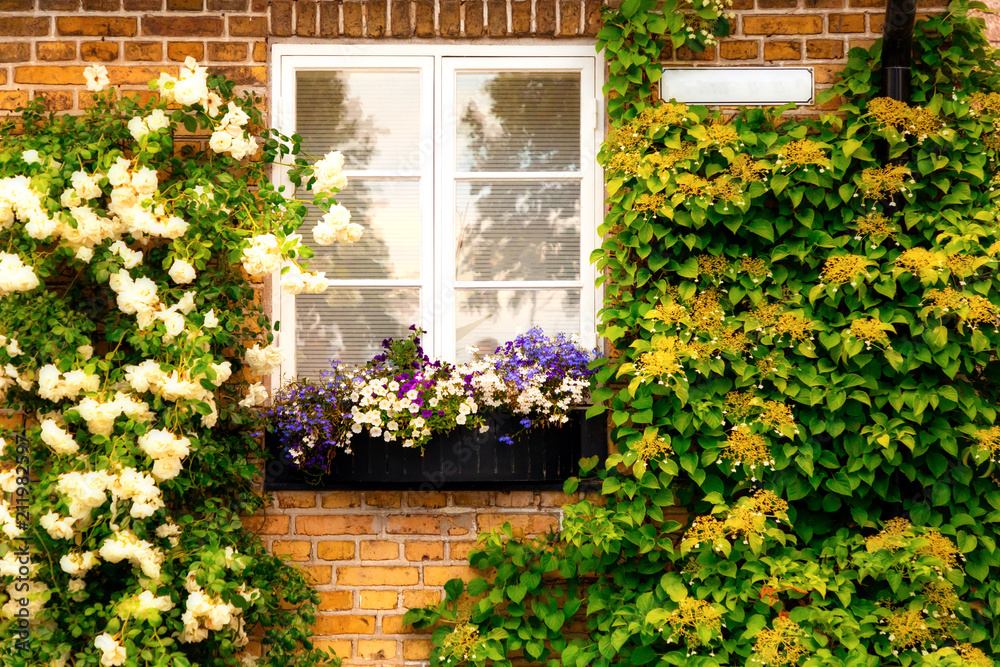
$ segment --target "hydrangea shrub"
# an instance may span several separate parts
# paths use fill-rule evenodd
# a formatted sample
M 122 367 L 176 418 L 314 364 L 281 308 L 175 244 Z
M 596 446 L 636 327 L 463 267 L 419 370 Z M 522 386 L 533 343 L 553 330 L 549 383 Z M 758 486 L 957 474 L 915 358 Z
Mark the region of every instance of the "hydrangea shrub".
M 342 156 L 334 152 L 312 165 L 300 153 L 300 140 L 265 129 L 254 95 L 235 96 L 233 84 L 188 60 L 177 79 L 164 74 L 150 85 L 159 95 L 146 104 L 115 96 L 102 66 L 85 70 L 95 103 L 82 117 L 46 115 L 38 102 L 0 123 L 0 393 L 13 425 L 5 435 L 0 490 L 0 656 L 10 667 L 254 665 L 257 652 L 247 650 L 251 631 L 265 646 L 260 665 L 320 665 L 333 657 L 312 647 L 310 634 L 318 597 L 302 573 L 270 554 L 240 520 L 265 504 L 253 485 L 258 469 L 260 421 L 252 409 L 268 398 L 259 378 L 281 361 L 252 285 L 290 262 L 281 281 L 289 292 L 325 290 L 326 279 L 297 265 L 309 254 L 296 233 L 304 218 L 305 202 L 275 188 L 267 178 L 272 164 L 285 163 L 291 180 L 328 212 L 312 232 L 324 242 L 351 242 L 362 232 L 332 196 L 345 185 Z M 207 151 L 189 138 L 193 133 L 209 137 Z
M 663 29 L 662 2 L 642 0 L 609 12 L 598 40 L 608 49 L 613 124 L 600 154 L 610 201 L 597 259 L 605 290 L 600 329 L 620 353 L 598 376 L 607 383 L 592 395 L 610 414 L 616 451 L 597 474 L 602 494 L 568 505 L 560 533 L 529 540 L 508 530 L 486 535 L 469 561 L 492 576 L 448 585 L 448 599 L 435 609 L 410 611 L 408 619 L 422 627 L 438 623 L 432 665 L 509 665 L 522 654 L 535 663 L 571 667 L 622 665 L 861 667 L 900 666 L 992 667 L 1000 655 L 1000 491 L 995 467 L 1000 449 L 1000 272 L 1000 163 L 1000 68 L 975 11 L 986 5 L 961 1 L 916 24 L 911 103 L 887 100 L 881 92 L 880 45 L 852 51 L 828 98 L 839 95 L 837 114 L 783 117 L 783 109 L 743 109 L 734 114 L 656 100 L 649 94 L 661 49 L 678 35 Z

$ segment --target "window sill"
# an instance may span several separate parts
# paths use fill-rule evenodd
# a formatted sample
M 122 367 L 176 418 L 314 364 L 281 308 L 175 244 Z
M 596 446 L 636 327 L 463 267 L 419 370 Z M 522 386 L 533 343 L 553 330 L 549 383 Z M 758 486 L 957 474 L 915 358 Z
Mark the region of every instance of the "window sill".
M 269 458 L 265 471 L 265 490 L 405 489 L 425 491 L 455 489 L 561 488 L 563 481 L 579 473 L 578 459 L 597 455 L 602 463 L 607 457 L 606 415 L 585 419 L 585 409 L 572 410 L 569 421 L 562 426 L 536 430 L 518 439 L 511 446 L 498 441 L 499 436 L 512 433 L 516 424 L 515 418 L 507 413 L 487 412 L 488 433 L 481 433 L 464 428 L 436 436 L 427 444 L 422 455 L 418 449 L 403 448 L 398 442 L 387 443 L 383 439 L 359 435 L 352 440 L 353 454 L 338 453 L 333 460 L 329 473 L 319 480 L 311 480 L 295 469 L 278 453 L 277 439 L 272 433 L 266 436 Z

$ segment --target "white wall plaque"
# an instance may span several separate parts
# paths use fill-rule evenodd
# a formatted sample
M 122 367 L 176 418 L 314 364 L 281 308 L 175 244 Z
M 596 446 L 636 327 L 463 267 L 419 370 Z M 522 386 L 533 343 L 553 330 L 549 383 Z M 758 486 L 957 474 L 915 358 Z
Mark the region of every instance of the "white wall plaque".
M 659 88 L 662 100 L 674 99 L 687 104 L 767 106 L 793 103 L 800 105 L 812 104 L 814 93 L 814 76 L 812 67 L 693 67 L 689 68 L 664 68 Z

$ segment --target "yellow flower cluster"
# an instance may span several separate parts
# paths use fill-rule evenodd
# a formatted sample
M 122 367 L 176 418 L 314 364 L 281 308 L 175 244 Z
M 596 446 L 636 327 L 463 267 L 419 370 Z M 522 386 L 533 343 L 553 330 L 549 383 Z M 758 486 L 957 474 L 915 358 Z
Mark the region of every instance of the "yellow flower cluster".
M 894 655 L 898 655 L 898 651 L 922 646 L 932 639 L 932 633 L 920 610 L 914 609 L 903 610 L 897 609 L 891 611 L 889 616 L 885 620 L 887 627 L 881 634 L 887 634 L 892 647 Z
M 975 268 L 976 257 L 972 255 L 962 254 L 953 254 L 947 256 L 947 265 L 954 276 L 963 278 L 969 276 L 974 272 Z
M 633 122 L 636 126 L 643 128 L 679 125 L 686 118 L 688 111 L 688 106 L 682 103 L 665 102 L 653 107 L 648 107 L 641 112 Z
M 863 236 L 892 238 L 897 230 L 890 222 L 886 216 L 880 212 L 873 212 L 854 220 L 854 225 L 857 232 L 856 240 L 860 240 Z
M 991 92 L 987 93 L 975 92 L 970 95 L 970 111 L 977 115 L 985 113 L 996 116 L 1000 114 L 1000 93 Z
M 970 323 L 970 326 L 974 329 L 983 324 L 992 325 L 996 328 L 1000 325 L 1000 310 L 986 298 L 979 295 L 967 294 L 950 288 L 929 290 L 925 295 L 925 300 L 931 308 L 940 309 L 943 314 L 955 314 L 961 321 Z
M 944 270 L 947 260 L 947 256 L 942 253 L 932 251 L 918 247 L 914 247 L 902 252 L 897 258 L 895 264 L 895 268 L 904 271 L 917 274 L 921 274 L 933 272 L 940 272 Z
M 735 156 L 728 169 L 730 176 L 746 183 L 753 182 L 762 182 L 767 169 L 748 155 L 740 153 Z
M 606 142 L 611 149 L 618 151 L 629 151 L 634 149 L 645 142 L 645 136 L 639 132 L 639 128 L 630 123 L 609 130 Z
M 986 655 L 984 652 L 968 643 L 957 645 L 957 650 L 963 661 L 965 667 L 995 667 L 995 663 L 993 659 Z
M 1000 462 L 1000 426 L 995 426 L 988 429 L 981 429 L 976 432 L 973 437 L 981 447 L 989 452 L 991 461 L 996 462 Z
M 631 449 L 636 452 L 639 459 L 643 461 L 647 461 L 657 459 L 665 454 L 670 455 L 673 451 L 672 446 L 662 437 L 655 431 L 647 431 L 639 441 L 631 445 Z
M 710 278 L 714 281 L 717 281 L 729 272 L 731 267 L 729 262 L 724 257 L 713 255 L 704 254 L 697 257 L 699 270 L 699 274 Z
M 769 264 L 760 258 L 744 256 L 740 261 L 739 270 L 751 276 L 756 283 L 758 279 L 771 275 L 771 270 Z
M 742 205 L 745 201 L 744 194 L 740 185 L 732 180 L 727 175 L 722 175 L 711 181 L 690 173 L 683 173 L 677 177 L 676 191 L 684 199 L 703 197 L 713 201 L 718 200 Z
M 812 333 L 814 324 L 812 320 L 800 317 L 791 313 L 783 313 L 778 318 L 774 324 L 773 331 L 780 336 L 786 335 L 793 339 L 801 342 L 813 338 Z
M 606 168 L 609 172 L 618 173 L 622 173 L 626 175 L 633 175 L 638 173 L 639 163 L 642 158 L 642 154 L 638 151 L 624 151 L 615 154 L 609 161 Z
M 819 166 L 821 172 L 830 166 L 830 161 L 821 145 L 817 142 L 807 139 L 802 139 L 791 142 L 783 147 L 779 153 L 775 166 L 781 166 L 783 171 L 788 167 L 811 165 Z
M 964 559 L 953 542 L 939 531 L 935 529 L 928 529 L 920 536 L 930 543 L 917 549 L 917 555 L 927 555 L 935 557 L 942 561 L 945 567 L 954 569 L 959 567 L 958 559 Z
M 883 128 L 894 127 L 900 130 L 904 135 L 911 134 L 917 137 L 920 141 L 940 131 L 943 126 L 943 122 L 934 112 L 922 107 L 911 107 L 904 102 L 882 97 L 873 99 L 868 106 L 868 110 L 875 119 Z
M 747 425 L 741 424 L 729 432 L 722 455 L 733 462 L 731 472 L 736 472 L 738 466 L 742 464 L 748 465 L 753 477 L 752 481 L 756 481 L 756 475 L 761 469 L 770 468 L 773 472 L 775 463 L 766 440 L 762 435 L 752 433 Z
M 987 148 L 993 151 L 1000 150 L 1000 133 L 994 132 L 981 136 L 981 143 Z
M 766 529 L 766 518 L 774 518 L 779 521 L 787 517 L 788 504 L 771 491 L 767 490 L 758 490 L 752 497 L 743 499 L 740 505 L 732 510 L 725 524 L 728 531 L 743 535 L 745 540 L 751 534 L 762 534 Z
M 442 656 L 448 656 L 444 659 L 449 663 L 456 663 L 477 659 L 477 652 L 481 657 L 483 654 L 483 643 L 479 636 L 477 627 L 469 623 L 460 623 L 449 634 L 445 636 L 441 643 L 441 650 Z
M 694 519 L 684 535 L 683 542 L 687 544 L 692 544 L 693 548 L 697 548 L 703 543 L 712 544 L 718 551 L 719 547 L 717 545 L 724 541 L 727 532 L 725 524 L 720 520 L 710 516 L 705 516 Z
M 684 142 L 680 148 L 668 149 L 663 152 L 650 154 L 645 157 L 645 163 L 654 169 L 663 168 L 673 169 L 677 163 L 692 158 L 694 151 L 694 143 Z
M 954 611 L 959 602 L 959 598 L 952 584 L 947 581 L 924 585 L 923 595 L 925 607 L 924 612 L 935 620 L 943 631 L 949 631 L 958 625 L 958 619 Z
M 721 146 L 726 146 L 736 144 L 741 142 L 738 132 L 732 125 L 715 123 L 707 126 L 707 135 L 704 142 L 708 144 L 713 144 Z
M 696 352 L 692 350 L 675 336 L 660 336 L 655 338 L 652 344 L 652 349 L 641 354 L 637 363 L 637 375 L 648 380 L 654 378 L 671 378 L 676 374 L 683 374 L 683 362 L 690 358 L 698 356 Z
M 778 616 L 774 621 L 772 628 L 764 628 L 757 635 L 754 647 L 754 653 L 750 662 L 769 667 L 779 667 L 785 665 L 795 665 L 806 652 L 805 648 L 800 644 L 803 632 L 800 626 L 785 616 Z
M 705 627 L 713 638 L 719 635 L 722 616 L 711 603 L 691 597 L 687 597 L 679 602 L 678 607 L 667 616 L 665 623 L 672 630 L 667 642 L 684 643 L 690 647 L 704 645 L 698 630 Z
M 880 550 L 884 549 L 892 553 L 905 545 L 914 536 L 912 524 L 906 519 L 899 516 L 888 521 L 882 531 L 877 534 L 866 539 L 866 548 L 869 553 L 874 553 Z
M 688 322 L 691 317 L 687 308 L 681 304 L 673 300 L 669 300 L 661 303 L 654 307 L 646 316 L 649 319 L 660 321 L 668 325 L 673 324 L 679 327 L 679 324 Z
M 847 254 L 827 259 L 822 274 L 823 281 L 836 285 L 850 282 L 852 286 L 856 285 L 857 280 L 860 275 L 868 276 L 866 268 L 869 262 L 865 256 Z
M 852 336 L 857 339 L 864 341 L 867 349 L 870 349 L 873 343 L 886 346 L 891 349 L 888 336 L 886 332 L 885 326 L 878 318 L 861 318 L 852 322 L 850 327 Z
M 638 196 L 635 201 L 633 206 L 633 210 L 639 212 L 650 211 L 654 212 L 661 208 L 664 202 L 665 196 L 661 193 L 652 194 L 647 193 Z
M 878 200 L 898 192 L 908 192 L 907 182 L 912 183 L 911 173 L 908 167 L 896 165 L 888 165 L 883 167 L 875 167 L 864 169 L 861 175 L 860 191 L 864 200 L 874 199 Z

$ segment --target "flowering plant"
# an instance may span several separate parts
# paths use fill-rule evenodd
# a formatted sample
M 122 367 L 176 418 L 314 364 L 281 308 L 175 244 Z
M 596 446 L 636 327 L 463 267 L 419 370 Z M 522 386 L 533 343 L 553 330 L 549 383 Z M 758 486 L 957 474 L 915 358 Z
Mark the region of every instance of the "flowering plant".
M 44 115 L 40 101 L 0 124 L 0 400 L 11 415 L 0 461 L 0 651 L 5 666 L 255 664 L 261 651 L 248 649 L 247 627 L 258 626 L 266 665 L 317 665 L 332 658 L 309 643 L 317 596 L 301 573 L 268 554 L 258 538 L 241 527 L 241 517 L 262 508 L 264 501 L 254 490 L 260 419 L 249 410 L 268 397 L 258 378 L 280 361 L 268 319 L 258 310 L 254 283 L 291 261 L 283 282 L 290 291 L 322 291 L 328 285 L 322 274 L 305 273 L 296 261 L 309 256 L 295 232 L 304 219 L 305 204 L 269 184 L 266 169 L 283 158 L 289 161 L 291 182 L 315 193 L 318 207 L 332 209 L 336 190 L 344 186 L 342 156 L 334 152 L 312 165 L 300 153 L 299 141 L 264 128 L 255 96 L 234 97 L 233 84 L 188 60 L 177 78 L 164 74 L 150 86 L 159 94 L 146 104 L 117 97 L 102 66 L 85 70 L 95 103 L 83 117 Z M 328 241 L 350 242 L 361 230 L 339 211 L 325 216 L 313 234 Z M 180 126 L 188 132 L 184 144 L 174 139 Z
M 585 402 L 594 372 L 589 367 L 597 356 L 582 349 L 577 342 L 561 333 L 550 339 L 538 327 L 497 348 L 494 354 L 479 356 L 470 363 L 454 364 L 439 360 L 431 361 L 420 346 L 423 330 L 411 325 L 411 333 L 406 339 L 382 341 L 384 351 L 361 368 L 351 369 L 337 363 L 317 381 L 301 379 L 287 384 L 276 393 L 268 416 L 284 452 L 294 466 L 313 476 L 322 476 L 338 449 L 350 455 L 353 436 L 366 432 L 371 437 L 421 449 L 435 434 L 448 432 L 462 426 L 485 432 L 489 430 L 481 408 L 504 410 L 518 417 L 522 430 L 566 423 L 570 407 Z M 509 445 L 514 441 L 510 434 L 498 438 Z

